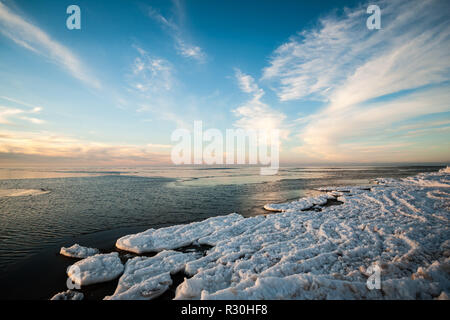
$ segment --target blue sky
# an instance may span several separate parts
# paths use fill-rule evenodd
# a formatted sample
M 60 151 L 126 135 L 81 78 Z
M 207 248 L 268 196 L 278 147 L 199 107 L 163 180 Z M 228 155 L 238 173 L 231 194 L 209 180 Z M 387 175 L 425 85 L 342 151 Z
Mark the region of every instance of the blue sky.
M 109 165 L 170 164 L 171 133 L 178 127 L 190 128 L 195 120 L 202 120 L 205 128 L 276 128 L 282 131 L 281 162 L 285 164 L 407 162 L 448 162 L 450 158 L 450 56 L 450 4 L 445 1 L 371 1 L 381 7 L 382 30 L 367 30 L 366 25 L 368 3 L 357 1 L 237 1 L 233 0 L 149 1 L 18 1 L 0 0 L 0 165 L 29 165 L 45 163 Z M 66 8 L 75 3 L 81 8 L 81 30 L 68 30 Z

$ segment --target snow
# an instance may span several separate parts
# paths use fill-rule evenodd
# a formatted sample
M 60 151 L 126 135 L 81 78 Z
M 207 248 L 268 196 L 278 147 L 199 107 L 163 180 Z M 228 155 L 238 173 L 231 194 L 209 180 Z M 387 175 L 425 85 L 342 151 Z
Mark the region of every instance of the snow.
M 448 166 L 445 168 L 440 170 L 439 172 L 442 173 L 450 173 L 450 167 Z
M 313 208 L 315 206 L 322 206 L 326 204 L 328 200 L 337 199 L 331 194 L 326 194 L 315 197 L 304 198 L 290 203 L 280 204 L 266 204 L 263 208 L 269 211 L 280 212 L 292 210 L 305 210 Z
M 81 286 L 104 282 L 112 280 L 122 274 L 124 267 L 117 252 L 106 254 L 98 254 L 79 261 L 68 268 L 67 273 L 72 282 Z
M 120 249 L 125 250 L 139 254 L 149 252 L 158 252 L 164 250 L 168 250 L 188 246 L 198 239 L 208 235 L 215 231 L 220 229 L 239 220 L 243 219 L 243 217 L 235 213 L 225 216 L 213 217 L 200 222 L 196 222 L 186 225 L 178 225 L 166 228 L 158 229 L 150 229 L 144 232 L 132 235 L 125 236 L 117 240 L 116 247 Z
M 99 250 L 94 248 L 90 248 L 81 246 L 79 244 L 75 244 L 70 247 L 62 247 L 60 250 L 60 254 L 68 257 L 77 258 L 86 258 L 90 256 L 92 256 L 99 253 Z
M 160 252 L 152 257 L 135 257 L 128 260 L 115 292 L 104 299 L 153 299 L 165 292 L 173 284 L 172 275 L 183 271 L 187 276 L 176 289 L 175 299 L 448 299 L 450 291 L 450 173 L 448 168 L 434 173 L 428 173 L 401 179 L 377 179 L 371 187 L 321 187 L 322 195 L 281 204 L 267 204 L 265 208 L 278 212 L 264 216 L 245 218 L 235 213 L 189 224 L 149 230 L 120 238 L 116 243 L 117 248 L 135 253 Z M 111 270 L 122 272 L 118 264 L 111 261 L 98 261 L 97 255 L 78 262 L 83 271 L 82 284 L 90 283 L 92 279 L 104 281 Z M 367 282 L 375 265 L 380 272 L 381 289 L 368 289 Z M 204 253 L 173 251 L 185 246 L 202 244 L 213 246 Z M 327 202 L 334 199 L 343 203 L 327 207 Z
M 173 251 L 163 251 L 153 257 L 136 257 L 127 261 L 124 273 L 119 280 L 117 288 L 112 296 L 104 297 L 108 300 L 121 300 L 125 299 L 142 300 L 147 300 L 155 298 L 165 292 L 172 283 L 171 275 L 183 270 L 186 263 L 199 257 L 197 253 L 184 253 Z
M 75 291 L 70 290 L 66 290 L 68 291 L 58 293 L 51 298 L 50 300 L 83 300 L 84 298 L 84 297 L 83 293 Z
M 40 195 L 47 194 L 51 191 L 49 191 L 41 189 L 37 190 L 33 189 L 0 189 L 0 197 L 12 197 L 31 196 L 35 196 Z

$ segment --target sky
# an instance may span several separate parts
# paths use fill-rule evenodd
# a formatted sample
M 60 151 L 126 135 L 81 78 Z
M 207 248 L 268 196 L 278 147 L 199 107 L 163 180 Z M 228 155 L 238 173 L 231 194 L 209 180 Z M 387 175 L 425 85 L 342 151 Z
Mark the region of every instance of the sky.
M 444 0 L 376 1 L 367 2 L 355 1 L 179 0 L 170 1 L 120 0 L 101 1 L 87 0 L 56 1 L 0 0 L 0 166 L 68 165 L 170 165 L 171 135 L 177 128 L 191 129 L 195 121 L 203 121 L 204 129 L 279 129 L 281 133 L 280 164 L 383 163 L 449 163 L 450 156 L 450 3 Z M 67 6 L 77 4 L 81 11 L 81 30 L 69 30 L 66 26 Z M 381 29 L 369 30 L 366 25 L 367 8 L 372 3 L 381 8 Z

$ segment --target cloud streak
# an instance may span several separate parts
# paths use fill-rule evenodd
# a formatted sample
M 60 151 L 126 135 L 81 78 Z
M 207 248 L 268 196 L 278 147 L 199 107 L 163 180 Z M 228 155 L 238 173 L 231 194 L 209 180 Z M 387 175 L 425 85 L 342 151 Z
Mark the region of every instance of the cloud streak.
M 101 87 L 100 82 L 93 77 L 81 61 L 72 53 L 70 49 L 66 47 L 54 40 L 45 32 L 38 27 L 25 20 L 24 18 L 13 12 L 4 4 L 0 1 L 0 33 L 9 38 L 17 44 L 28 50 L 45 57 L 50 60 L 59 65 L 74 77 L 92 87 L 97 88 Z
M 185 33 L 183 30 L 183 27 L 176 23 L 175 23 L 173 19 L 168 19 L 161 14 L 155 9 L 150 7 L 148 10 L 149 17 L 159 23 L 167 32 L 173 39 L 175 44 L 175 48 L 178 54 L 186 58 L 195 60 L 199 63 L 204 63 L 206 60 L 206 55 L 202 48 L 189 42 Z M 182 16 L 182 10 L 181 3 L 175 2 L 176 11 L 178 16 Z
M 2 99 L 15 104 L 19 104 L 27 107 L 32 109 L 22 109 L 22 108 L 0 105 L 0 124 L 11 125 L 15 123 L 15 120 L 21 120 L 29 122 L 35 124 L 41 124 L 45 123 L 45 121 L 34 116 L 32 116 L 38 114 L 42 111 L 42 107 L 33 105 L 11 98 L 3 96 L 0 96 L 1 100 Z

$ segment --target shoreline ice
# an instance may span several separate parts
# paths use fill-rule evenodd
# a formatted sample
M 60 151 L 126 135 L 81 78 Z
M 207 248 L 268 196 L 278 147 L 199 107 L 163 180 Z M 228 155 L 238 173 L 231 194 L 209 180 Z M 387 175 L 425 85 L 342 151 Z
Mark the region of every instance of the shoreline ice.
M 60 254 L 63 255 L 67 257 L 76 258 L 82 258 L 82 259 L 95 255 L 99 253 L 99 250 L 95 248 L 91 248 L 80 246 L 79 244 L 75 244 L 70 247 L 62 247 L 60 250 Z
M 68 291 L 58 293 L 53 296 L 50 300 L 83 300 L 84 298 L 84 294 L 80 292 L 70 290 L 66 290 Z
M 278 212 L 269 215 L 245 218 L 235 213 L 211 218 L 198 222 L 147 231 L 118 239 L 116 245 L 119 249 L 139 254 L 146 252 L 159 252 L 155 257 L 137 257 L 128 260 L 115 293 L 105 299 L 153 299 L 167 290 L 172 283 L 171 275 L 183 270 L 187 278 L 177 287 L 175 299 L 446 299 L 450 294 L 450 168 L 434 173 L 426 173 L 403 179 L 376 179 L 376 184 L 370 187 L 323 187 L 321 195 L 281 204 L 266 204 L 266 209 Z M 370 275 L 369 268 L 375 265 L 380 269 L 381 289 L 369 290 L 365 283 Z M 172 251 L 188 245 L 204 245 L 212 246 L 204 255 Z M 333 199 L 342 202 L 338 205 L 326 206 L 327 201 Z M 97 272 L 93 267 L 90 272 Z

